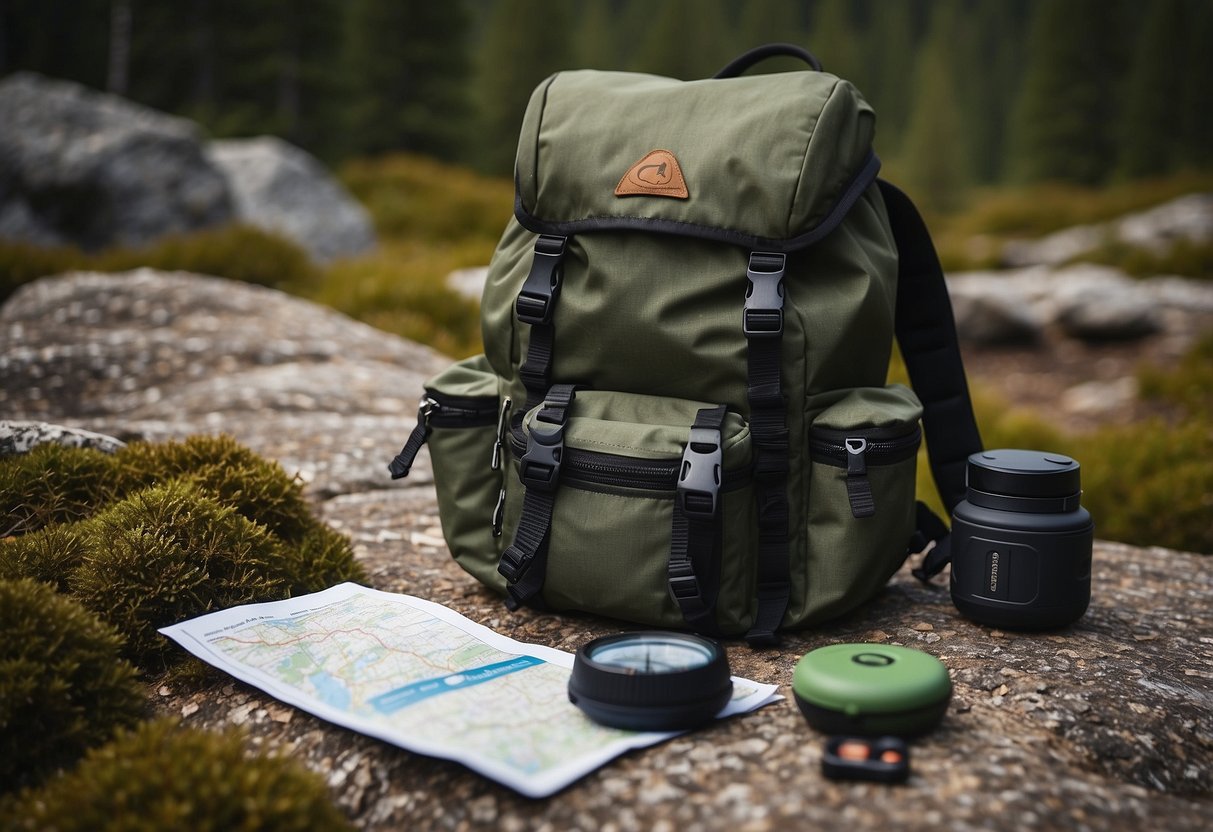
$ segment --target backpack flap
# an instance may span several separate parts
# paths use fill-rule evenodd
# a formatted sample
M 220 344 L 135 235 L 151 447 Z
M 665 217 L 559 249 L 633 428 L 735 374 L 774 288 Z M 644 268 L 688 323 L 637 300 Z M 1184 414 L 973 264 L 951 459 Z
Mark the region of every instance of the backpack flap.
M 789 251 L 809 245 L 831 231 L 875 178 L 880 166 L 871 149 L 875 115 L 852 84 L 822 72 L 801 72 L 685 82 L 656 76 L 584 70 L 555 74 L 535 90 L 524 118 L 516 164 L 516 217 L 531 232 L 564 236 L 581 232 L 630 229 L 686 235 L 736 244 L 752 250 Z

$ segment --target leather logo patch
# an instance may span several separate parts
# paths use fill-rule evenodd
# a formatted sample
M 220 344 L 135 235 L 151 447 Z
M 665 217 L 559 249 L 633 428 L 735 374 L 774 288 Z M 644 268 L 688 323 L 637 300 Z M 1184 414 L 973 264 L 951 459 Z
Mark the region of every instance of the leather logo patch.
M 667 150 L 659 149 L 650 152 L 632 166 L 624 175 L 614 190 L 614 194 L 619 197 L 638 195 L 670 197 L 680 199 L 689 199 L 689 193 L 679 164 L 673 153 Z

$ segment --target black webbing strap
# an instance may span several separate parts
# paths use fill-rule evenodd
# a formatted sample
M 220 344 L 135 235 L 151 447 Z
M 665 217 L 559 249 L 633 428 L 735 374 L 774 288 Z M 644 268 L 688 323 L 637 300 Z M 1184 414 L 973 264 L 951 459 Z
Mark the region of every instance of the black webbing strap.
M 899 254 L 899 267 L 895 317 L 895 332 L 913 388 L 924 405 L 923 428 L 934 480 L 948 513 L 965 497 L 967 457 L 982 449 L 962 363 L 953 314 L 942 269 L 926 226 L 914 205 L 904 193 L 881 179 L 879 183 Z M 937 541 L 934 549 L 915 574 L 923 581 L 938 573 L 948 561 L 948 542 L 943 521 L 925 519 L 930 512 L 920 507 L 918 538 Z
M 698 410 L 683 454 L 674 506 L 666 586 L 690 629 L 709 635 L 718 635 L 715 616 L 719 584 L 721 533 L 720 489 L 723 467 L 722 428 L 727 411 L 726 405 Z
M 519 475 L 525 489 L 521 514 L 513 543 L 504 551 L 499 561 L 498 572 L 507 579 L 507 607 L 512 610 L 535 598 L 542 589 L 545 577 L 548 542 L 563 453 L 563 435 L 569 409 L 575 396 L 576 385 L 554 385 L 544 398 L 543 406 L 535 415 L 529 427 L 527 449 L 519 463 Z
M 519 374 L 527 391 L 527 399 L 522 411 L 526 412 L 538 405 L 550 387 L 555 335 L 552 319 L 560 292 L 563 270 L 562 263 L 566 248 L 566 237 L 540 235 L 536 240 L 531 268 L 516 300 L 515 313 L 519 321 L 530 325 L 530 337 L 527 355 L 519 370 Z
M 429 422 L 435 403 L 427 397 L 424 397 L 419 407 L 416 426 L 410 434 L 403 448 L 390 463 L 388 467 L 393 481 L 407 476 L 416 457 L 427 440 L 431 430 Z
M 787 609 L 790 592 L 787 479 L 789 467 L 789 444 L 784 397 L 781 385 L 785 255 L 781 253 L 752 252 L 747 271 L 748 284 L 743 314 L 743 328 L 747 341 L 747 394 L 750 407 L 750 426 L 755 458 L 755 493 L 758 514 L 759 538 L 757 572 L 757 608 L 755 620 L 745 638 L 752 647 L 778 643 L 776 632 Z

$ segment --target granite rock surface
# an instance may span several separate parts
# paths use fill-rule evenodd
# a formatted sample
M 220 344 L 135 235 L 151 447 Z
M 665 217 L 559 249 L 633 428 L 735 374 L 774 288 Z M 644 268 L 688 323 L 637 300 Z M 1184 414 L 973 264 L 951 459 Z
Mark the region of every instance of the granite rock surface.
M 155 710 L 197 726 L 244 725 L 254 748 L 290 756 L 326 777 L 335 800 L 362 829 L 642 830 L 923 829 L 1208 829 L 1213 821 L 1213 572 L 1207 557 L 1096 541 L 1091 608 L 1075 626 L 1043 634 L 1000 631 L 961 619 L 943 586 L 924 586 L 903 569 L 874 600 L 827 626 L 787 635 L 781 648 L 755 651 L 737 642 L 726 645 L 734 674 L 780 685 L 784 701 L 617 759 L 550 799 L 528 800 L 453 763 L 425 758 L 322 722 L 216 672 L 200 682 L 158 682 L 148 691 Z M 446 552 L 424 451 L 415 475 L 392 485 L 383 467 L 412 427 L 412 407 L 424 377 L 446 362 L 438 355 L 274 292 L 188 276 L 145 272 L 119 276 L 75 275 L 35 282 L 0 309 L 0 409 L 17 418 L 46 419 L 126 437 L 160 438 L 221 430 L 312 478 L 311 493 L 324 520 L 350 536 L 374 587 L 432 599 L 511 637 L 568 650 L 624 624 L 584 615 L 507 611 L 499 598 L 463 573 Z M 791 668 L 808 649 L 848 640 L 900 644 L 937 655 L 953 675 L 954 696 L 940 729 L 912 744 L 912 777 L 901 787 L 828 781 L 819 772 L 824 737 L 808 727 L 790 698 Z

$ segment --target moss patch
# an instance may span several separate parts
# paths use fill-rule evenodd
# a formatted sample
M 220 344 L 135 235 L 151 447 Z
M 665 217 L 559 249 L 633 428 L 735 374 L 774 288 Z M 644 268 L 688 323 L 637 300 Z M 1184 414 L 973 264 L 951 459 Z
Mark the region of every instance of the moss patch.
M 56 592 L 52 586 L 31 580 L 0 581 L 0 727 L 0 792 L 34 784 L 57 770 L 75 763 L 88 748 L 108 740 L 119 727 L 135 725 L 144 710 L 144 698 L 135 668 L 119 657 L 122 637 L 75 601 Z
M 16 830 L 58 830 L 62 832 L 110 830 L 129 832 L 176 829 L 194 832 L 252 832 L 259 829 L 280 832 L 323 832 L 353 828 L 332 804 L 323 780 L 283 758 L 245 756 L 243 735 L 232 731 L 216 734 L 184 729 L 171 720 L 160 720 L 123 733 L 112 742 L 91 752 L 75 770 L 37 791 L 25 793 L 9 810 L 11 827 Z
M 244 603 L 284 598 L 288 587 L 281 550 L 267 530 L 185 482 L 173 482 L 141 491 L 113 505 L 89 521 L 90 548 L 69 580 L 71 590 L 84 604 L 115 626 L 128 639 L 128 654 L 146 669 L 158 668 L 178 653 L 156 629 L 203 613 Z

